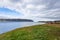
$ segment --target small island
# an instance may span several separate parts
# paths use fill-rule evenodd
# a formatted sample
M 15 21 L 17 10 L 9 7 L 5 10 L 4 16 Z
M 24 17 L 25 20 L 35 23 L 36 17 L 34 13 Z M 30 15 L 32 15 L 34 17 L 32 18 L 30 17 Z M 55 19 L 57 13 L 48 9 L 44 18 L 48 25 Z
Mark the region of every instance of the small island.
M 33 22 L 33 20 L 29 19 L 0 19 L 1 22 L 5 21 L 12 22 L 10 21 L 15 22 Z

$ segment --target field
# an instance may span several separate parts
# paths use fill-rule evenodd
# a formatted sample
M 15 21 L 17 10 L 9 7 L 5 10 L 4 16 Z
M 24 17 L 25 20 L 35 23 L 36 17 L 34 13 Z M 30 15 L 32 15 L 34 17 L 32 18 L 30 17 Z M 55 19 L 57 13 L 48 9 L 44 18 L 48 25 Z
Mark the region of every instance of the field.
M 45 24 L 41 25 L 38 25 L 26 27 L 22 28 L 18 28 L 14 30 L 10 31 L 6 33 L 0 34 L 0 40 L 60 40 L 60 24 Z

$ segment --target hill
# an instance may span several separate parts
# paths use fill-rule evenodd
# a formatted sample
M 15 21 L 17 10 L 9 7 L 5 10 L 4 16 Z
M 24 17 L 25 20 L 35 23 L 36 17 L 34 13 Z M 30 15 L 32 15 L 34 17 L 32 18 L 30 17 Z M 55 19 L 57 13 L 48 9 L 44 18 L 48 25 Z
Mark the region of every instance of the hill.
M 38 25 L 27 27 L 22 28 L 18 28 L 9 32 L 1 34 L 0 35 L 0 40 L 60 40 L 60 24 L 44 24 L 42 25 Z
M 10 21 L 21 22 L 33 22 L 33 20 L 29 19 L 0 19 L 0 21 Z

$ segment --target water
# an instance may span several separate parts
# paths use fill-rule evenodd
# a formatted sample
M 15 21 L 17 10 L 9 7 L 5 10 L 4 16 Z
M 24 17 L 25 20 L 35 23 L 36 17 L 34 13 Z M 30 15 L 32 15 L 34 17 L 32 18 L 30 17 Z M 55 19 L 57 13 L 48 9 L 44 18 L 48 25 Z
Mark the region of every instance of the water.
M 41 23 L 29 22 L 0 22 L 0 34 L 13 30 L 17 28 L 20 28 L 26 26 L 24 27 L 28 26 L 40 24 L 44 24 L 45 23 Z

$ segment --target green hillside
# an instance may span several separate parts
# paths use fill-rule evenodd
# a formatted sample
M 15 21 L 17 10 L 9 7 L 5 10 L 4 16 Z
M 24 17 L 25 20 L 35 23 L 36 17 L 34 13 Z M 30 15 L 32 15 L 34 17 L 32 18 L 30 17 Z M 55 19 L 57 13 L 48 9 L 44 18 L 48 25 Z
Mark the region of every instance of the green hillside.
M 43 25 L 38 25 L 27 27 L 22 28 L 18 28 L 9 32 L 2 34 L 0 34 L 0 40 L 60 40 L 60 24 L 45 24 Z

